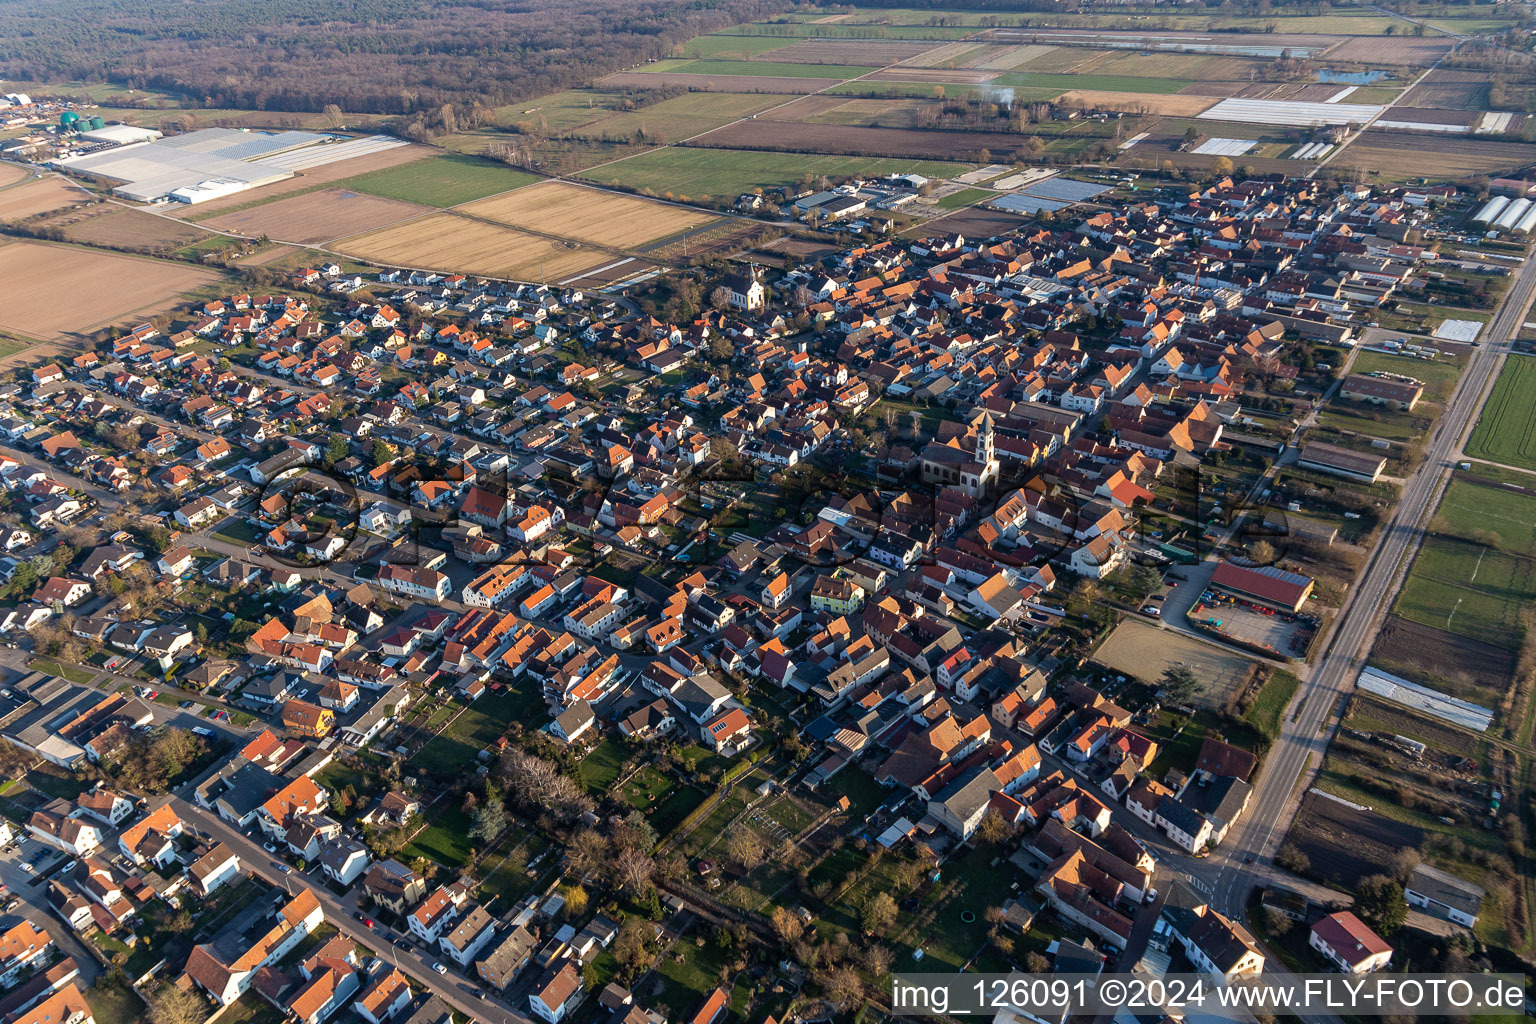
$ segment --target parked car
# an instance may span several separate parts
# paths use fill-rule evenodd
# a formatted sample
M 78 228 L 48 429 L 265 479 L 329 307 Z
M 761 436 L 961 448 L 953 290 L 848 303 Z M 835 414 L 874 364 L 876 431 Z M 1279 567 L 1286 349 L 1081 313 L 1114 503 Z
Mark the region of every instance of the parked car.
M 440 962 L 434 962 L 432 966 L 434 971 L 442 975 L 447 975 L 447 968 Z

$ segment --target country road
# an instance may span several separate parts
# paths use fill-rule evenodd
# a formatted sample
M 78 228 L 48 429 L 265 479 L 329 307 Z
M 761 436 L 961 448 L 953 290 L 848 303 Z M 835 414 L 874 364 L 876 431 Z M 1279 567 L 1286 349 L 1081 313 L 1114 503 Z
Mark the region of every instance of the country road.
M 1401 498 L 1376 547 L 1324 641 L 1318 661 L 1305 672 L 1297 694 L 1283 719 L 1281 734 L 1265 758 L 1248 811 L 1235 836 L 1214 856 L 1221 859 L 1213 891 L 1213 905 L 1232 916 L 1242 911 L 1249 891 L 1261 876 L 1257 865 L 1246 866 L 1248 856 L 1257 861 L 1272 857 L 1284 837 L 1308 782 L 1320 765 L 1337 723 L 1334 717 L 1369 649 L 1424 535 L 1425 524 L 1435 511 L 1483 403 L 1536 294 L 1536 258 L 1526 260 L 1472 355 L 1429 442 L 1423 463 L 1404 485 Z

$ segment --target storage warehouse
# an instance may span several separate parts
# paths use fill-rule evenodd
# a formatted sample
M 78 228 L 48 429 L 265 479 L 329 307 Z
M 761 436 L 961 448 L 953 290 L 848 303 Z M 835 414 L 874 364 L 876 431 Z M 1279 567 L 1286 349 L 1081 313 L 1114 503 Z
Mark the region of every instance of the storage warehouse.
M 1386 463 L 1385 457 L 1368 454 L 1320 442 L 1313 442 L 1304 446 L 1300 454 L 1299 465 L 1304 468 L 1367 483 L 1375 483 L 1384 471 Z
M 1350 374 L 1341 385 L 1341 395 L 1347 399 L 1391 407 L 1403 411 L 1411 411 L 1423 395 L 1423 383 L 1404 377 L 1393 378 L 1367 374 Z
M 1315 583 L 1310 577 L 1272 567 L 1247 567 L 1224 561 L 1218 565 L 1211 578 L 1211 586 L 1256 604 L 1297 612 L 1310 594 Z

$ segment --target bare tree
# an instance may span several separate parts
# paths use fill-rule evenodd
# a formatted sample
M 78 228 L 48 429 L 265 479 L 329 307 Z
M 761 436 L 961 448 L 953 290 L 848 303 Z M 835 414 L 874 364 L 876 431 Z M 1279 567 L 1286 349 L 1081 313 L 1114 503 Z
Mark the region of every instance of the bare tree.
M 169 984 L 161 987 L 148 1001 L 147 1021 L 151 1024 L 202 1024 L 209 1014 L 209 1005 L 193 992 Z

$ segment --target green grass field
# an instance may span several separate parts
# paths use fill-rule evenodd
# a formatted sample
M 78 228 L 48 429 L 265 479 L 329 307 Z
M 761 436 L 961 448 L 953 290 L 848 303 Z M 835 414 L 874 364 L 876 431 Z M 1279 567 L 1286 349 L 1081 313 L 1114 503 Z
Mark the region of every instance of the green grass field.
M 659 62 L 644 69 L 684 74 L 727 76 L 749 76 L 847 80 L 879 69 L 873 66 L 854 66 L 718 59 L 702 59 L 680 63 L 672 62 Z
M 1527 469 L 1536 469 L 1536 357 L 1511 355 L 1502 370 L 1466 447 L 1466 453 L 1472 456 Z
M 1271 676 L 1244 717 L 1259 733 L 1272 740 L 1279 735 L 1281 727 L 1281 715 L 1299 686 L 1299 679 L 1289 671 L 1279 670 Z
M 1476 541 L 1435 534 L 1425 540 L 1396 605 L 1397 615 L 1507 649 L 1518 649 L 1521 639 L 1519 616 L 1522 607 L 1536 598 L 1536 562 L 1517 554 L 1499 551 Z M 1536 500 L 1529 499 L 1532 513 L 1536 513 Z
M 1462 370 L 1462 362 L 1458 359 L 1426 360 L 1371 351 L 1362 351 L 1357 355 L 1352 367 L 1353 373 L 1362 373 L 1383 371 L 1413 377 L 1425 385 L 1424 398 L 1437 403 L 1444 402 L 1449 396 Z
M 478 753 L 501 735 L 512 721 L 527 719 L 539 705 L 541 697 L 526 684 L 522 684 L 524 690 L 506 689 L 484 695 L 463 711 L 440 733 L 426 743 L 416 757 L 416 761 L 428 769 L 446 774 L 459 771 L 472 763 Z
M 970 206 L 987 199 L 994 194 L 988 190 L 967 188 L 940 199 L 936 204 L 940 209 L 952 210 Z
M 693 148 L 669 148 L 648 152 L 592 170 L 582 175 L 596 182 L 689 197 L 733 195 L 756 187 L 773 188 L 820 176 L 873 175 L 910 171 L 934 178 L 946 178 L 962 172 L 970 165 L 917 160 Z
M 1457 478 L 1448 489 L 1438 511 L 1440 531 L 1468 538 L 1489 540 L 1501 550 L 1526 557 L 1536 558 L 1536 499 L 1513 490 L 1488 486 Z
M 577 134 L 602 138 L 627 138 L 641 131 L 647 140 L 658 142 L 672 142 L 698 135 L 784 102 L 786 98 L 782 95 L 703 92 L 692 92 L 635 110 L 612 114 L 573 129 Z
M 357 176 L 337 182 L 338 187 L 388 198 L 436 207 L 454 206 L 523 186 L 539 180 L 536 176 L 469 155 L 449 154 Z
M 1070 90 L 1094 90 L 1157 94 L 1170 94 L 1178 92 L 1192 83 L 1188 80 L 1128 75 L 1058 74 L 1033 72 L 1011 72 L 993 81 L 995 86 L 1009 86 L 1027 89 L 1056 90 L 1063 92 Z
M 588 791 L 598 795 L 604 793 L 616 780 L 628 753 L 617 740 L 610 736 L 597 745 L 581 762 L 579 773 Z

